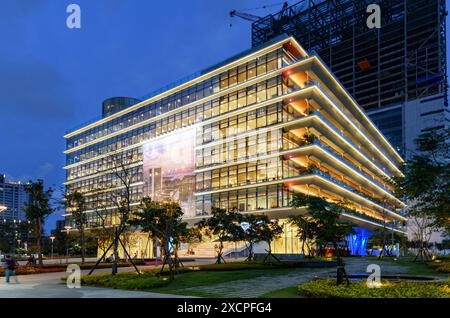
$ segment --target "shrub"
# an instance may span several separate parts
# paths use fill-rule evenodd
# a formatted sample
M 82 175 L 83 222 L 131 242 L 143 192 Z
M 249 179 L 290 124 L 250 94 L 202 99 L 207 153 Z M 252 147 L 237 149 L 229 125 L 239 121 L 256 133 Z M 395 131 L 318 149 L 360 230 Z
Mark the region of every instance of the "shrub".
M 107 287 L 116 289 L 137 290 L 142 290 L 161 287 L 168 286 L 169 281 L 166 277 L 162 278 L 146 273 L 139 275 L 135 273 L 118 273 L 117 275 L 103 274 L 94 275 L 88 276 L 84 276 L 80 279 L 83 285 L 96 286 Z
M 16 270 L 16 275 L 26 275 L 35 274 L 46 273 L 57 272 L 61 272 L 66 270 L 66 268 L 56 267 L 46 267 L 40 268 L 36 267 L 24 266 L 18 266 Z M 5 275 L 5 269 L 1 267 L 0 272 L 0 277 L 6 276 Z
M 446 256 L 442 256 L 438 257 L 427 264 L 436 270 L 436 271 L 444 273 L 450 273 L 450 257 Z
M 381 288 L 368 288 L 365 281 L 351 282 L 350 286 L 341 285 L 335 286 L 336 279 L 317 279 L 312 281 L 299 285 L 298 290 L 299 294 L 306 297 L 323 298 L 450 298 L 450 281 L 432 282 L 391 282 L 383 281 Z

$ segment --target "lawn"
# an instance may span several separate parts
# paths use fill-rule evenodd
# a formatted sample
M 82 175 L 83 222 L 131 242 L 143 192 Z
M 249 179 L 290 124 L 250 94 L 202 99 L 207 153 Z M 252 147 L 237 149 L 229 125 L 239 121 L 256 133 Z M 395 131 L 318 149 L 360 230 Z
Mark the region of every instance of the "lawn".
M 308 271 L 305 266 L 308 262 L 303 261 L 301 262 L 287 262 L 268 264 L 264 264 L 260 262 L 239 262 L 223 264 L 219 265 L 215 264 L 196 266 L 189 266 L 181 268 L 179 273 L 172 282 L 169 281 L 166 271 L 161 277 L 157 277 L 158 269 L 154 269 L 144 270 L 140 276 L 135 273 L 120 273 L 115 276 L 105 274 L 86 276 L 82 276 L 82 284 L 91 286 L 115 288 L 119 289 L 140 290 L 163 293 L 209 297 L 214 297 L 227 296 L 208 293 L 195 289 L 195 287 L 204 286 L 209 286 L 217 284 L 260 277 L 282 276 L 295 271 Z M 334 266 L 334 261 L 328 265 Z
M 260 298 L 299 298 L 300 296 L 298 293 L 298 288 L 295 284 L 295 286 L 292 286 L 285 288 L 274 290 L 268 293 L 261 295 Z
M 405 267 L 408 269 L 408 275 L 427 276 L 434 276 L 444 278 L 450 278 L 448 273 L 446 273 L 443 271 L 438 271 L 436 270 L 439 265 L 445 266 L 444 263 L 424 262 L 418 261 L 414 262 L 414 257 L 403 257 L 397 258 L 385 257 L 380 260 L 376 257 L 367 257 L 367 259 L 372 259 L 376 262 L 390 262 L 390 263 Z M 445 264 L 450 263 L 450 259 L 448 259 Z
M 187 295 L 205 297 L 228 297 L 227 291 L 232 292 L 237 290 L 250 291 L 254 290 L 252 283 L 242 282 L 235 284 L 243 284 L 243 289 L 237 289 L 234 284 L 229 285 L 228 282 L 238 281 L 262 277 L 267 278 L 274 277 L 276 281 L 280 277 L 285 277 L 291 274 L 297 275 L 314 274 L 320 270 L 323 274 L 324 269 L 308 269 L 308 262 L 287 262 L 268 264 L 264 264 L 260 262 L 241 262 L 221 264 L 214 264 L 195 266 L 186 266 L 181 268 L 173 281 L 169 280 L 166 271 L 162 276 L 158 276 L 159 269 L 149 269 L 143 270 L 140 276 L 132 272 L 119 273 L 118 275 L 102 274 L 81 277 L 84 285 L 132 290 L 137 290 L 169 294 Z M 385 297 L 396 297 L 402 293 L 409 297 L 436 297 L 441 292 L 450 290 L 447 284 L 439 282 L 427 283 L 402 283 L 394 285 L 384 284 L 390 288 Z M 432 276 L 443 278 L 449 278 L 448 274 L 437 272 L 433 267 L 421 262 L 412 262 L 413 258 L 401 258 L 396 260 L 392 258 L 386 258 L 379 260 L 374 257 L 362 258 L 363 264 L 372 262 L 407 268 L 407 275 Z M 319 293 L 317 295 L 305 290 L 299 295 L 298 278 L 293 278 L 291 286 L 273 284 L 273 290 L 261 288 L 262 294 L 255 297 L 270 298 L 296 298 L 308 296 L 312 297 L 329 297 Z M 330 297 L 349 297 L 354 294 L 363 297 L 378 297 L 377 292 L 361 292 L 361 288 L 366 285 L 362 283 L 352 282 L 352 288 L 341 291 L 335 291 Z M 330 273 L 334 272 L 334 262 L 327 262 L 330 267 Z M 324 289 L 334 289 L 332 284 Z M 430 286 L 429 291 L 421 286 Z M 350 292 L 350 296 L 344 296 L 346 292 Z M 238 292 L 239 298 L 242 293 Z
M 442 256 L 434 259 L 426 264 L 434 270 L 435 270 L 439 273 L 450 275 L 450 256 Z

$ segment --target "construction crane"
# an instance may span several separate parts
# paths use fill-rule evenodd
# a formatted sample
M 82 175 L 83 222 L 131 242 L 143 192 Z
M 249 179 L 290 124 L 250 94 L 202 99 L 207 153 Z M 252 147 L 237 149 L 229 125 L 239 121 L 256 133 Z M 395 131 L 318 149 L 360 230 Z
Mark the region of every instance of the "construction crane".
M 264 9 L 275 6 L 280 5 L 278 4 L 273 4 L 275 5 L 265 6 L 260 7 L 239 11 L 235 10 L 231 10 L 229 14 L 231 18 L 236 17 L 238 17 L 248 21 L 255 22 L 263 18 L 252 14 L 251 14 L 243 12 L 244 11 L 256 10 L 260 9 Z M 281 15 L 279 16 L 283 16 L 285 11 L 287 10 L 289 6 L 288 2 L 284 2 L 281 11 Z
M 246 13 L 235 11 L 237 10 L 234 10 L 230 12 L 230 17 L 239 17 L 245 20 L 253 22 L 257 21 L 261 19 L 261 17 L 254 15 Z

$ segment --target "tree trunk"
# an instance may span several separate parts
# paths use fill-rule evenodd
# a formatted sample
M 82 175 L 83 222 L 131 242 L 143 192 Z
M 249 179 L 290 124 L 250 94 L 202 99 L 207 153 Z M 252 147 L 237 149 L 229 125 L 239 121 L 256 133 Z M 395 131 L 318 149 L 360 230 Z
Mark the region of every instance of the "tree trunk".
M 222 262 L 222 256 L 223 244 L 222 240 L 220 240 L 218 249 L 218 253 L 216 262 L 217 264 L 221 264 Z
M 253 260 L 253 242 L 249 242 L 248 248 L 248 252 L 249 254 L 248 253 L 247 261 L 249 261 Z
M 304 256 L 306 256 L 305 249 L 305 239 L 306 238 L 302 237 L 302 245 L 301 249 Z
M 116 226 L 115 230 L 114 241 L 114 256 L 112 270 L 112 275 L 116 275 L 118 271 L 118 260 L 119 256 L 118 249 L 119 242 L 118 237 L 118 229 Z
M 344 283 L 344 277 L 346 280 L 347 287 L 349 285 L 349 281 L 347 275 L 345 271 L 345 266 L 341 257 L 340 254 L 338 246 L 336 242 L 333 242 L 334 250 L 335 248 L 335 253 L 337 260 L 337 265 L 336 284 L 338 286 Z
M 85 263 L 85 250 L 84 233 L 84 227 L 82 223 L 80 226 L 80 236 L 81 254 L 81 262 L 84 263 Z
M 43 264 L 43 262 L 41 248 L 42 231 L 42 227 L 41 220 L 39 217 L 37 220 L 37 243 L 38 259 L 38 263 L 41 267 Z

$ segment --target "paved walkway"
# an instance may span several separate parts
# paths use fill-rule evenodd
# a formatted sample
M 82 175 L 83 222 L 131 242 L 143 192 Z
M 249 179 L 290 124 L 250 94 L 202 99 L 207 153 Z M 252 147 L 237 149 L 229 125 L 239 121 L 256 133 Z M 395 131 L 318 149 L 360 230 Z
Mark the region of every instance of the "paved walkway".
M 100 288 L 83 286 L 80 288 L 69 289 L 60 279 L 67 276 L 66 272 L 25 275 L 18 276 L 19 284 L 15 284 L 13 279 L 11 279 L 11 284 L 5 284 L 5 277 L 0 277 L 0 298 L 181 298 L 185 298 L 188 296 L 183 296 L 155 293 L 136 291 L 130 291 L 105 288 Z M 204 259 L 193 262 L 185 263 L 191 265 L 197 265 L 213 263 L 214 259 Z M 132 267 L 118 268 L 118 272 L 126 272 L 135 271 Z M 110 273 L 112 269 L 98 269 L 94 273 Z M 141 269 L 150 269 L 159 267 L 161 266 L 137 266 Z M 89 270 L 83 270 L 81 274 L 87 274 Z

